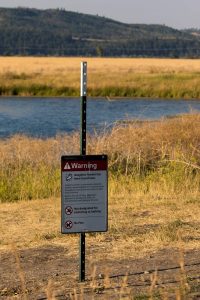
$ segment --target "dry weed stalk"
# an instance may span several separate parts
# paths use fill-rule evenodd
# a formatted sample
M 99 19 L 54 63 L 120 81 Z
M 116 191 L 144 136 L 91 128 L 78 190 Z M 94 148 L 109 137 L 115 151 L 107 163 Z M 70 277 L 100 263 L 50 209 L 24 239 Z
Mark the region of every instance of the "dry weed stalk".
M 28 300 L 27 295 L 26 283 L 25 279 L 25 275 L 23 269 L 21 265 L 19 254 L 14 244 L 12 244 L 12 247 L 11 247 L 13 255 L 14 255 L 16 264 L 17 273 L 19 277 L 21 285 L 22 297 L 22 299 L 27 300 Z
M 47 300 L 55 300 L 56 299 L 55 296 L 53 285 L 53 283 L 51 279 L 48 281 L 48 284 L 46 290 Z
M 181 289 L 177 289 L 175 292 L 176 300 L 183 300 L 182 297 L 180 290 Z
M 124 275 L 121 285 L 121 287 L 119 293 L 119 299 L 124 299 L 125 295 L 126 297 L 129 296 L 130 296 L 131 290 L 128 286 L 128 275 L 127 273 L 125 277 Z
M 79 300 L 78 293 L 76 288 L 75 288 L 72 290 L 74 291 L 69 294 L 70 298 L 70 300 Z M 82 295 L 81 293 L 80 298 L 80 300 L 83 300 Z
M 108 268 L 105 269 L 104 285 L 104 287 L 106 288 L 104 289 L 112 287 L 112 284 L 110 279 L 109 272 Z
M 183 299 L 185 299 L 187 294 L 190 290 L 190 287 L 187 281 L 187 276 L 185 268 L 185 264 L 184 253 L 185 253 L 183 243 L 181 239 L 180 232 L 178 236 L 179 240 L 179 255 L 180 273 L 180 291 L 182 295 Z
M 81 285 L 80 290 L 80 300 L 84 300 L 84 287 L 85 286 Z
M 169 296 L 167 291 L 164 291 L 160 289 L 160 291 L 159 292 L 162 300 L 169 300 Z
M 94 292 L 97 287 L 96 272 L 97 268 L 95 264 L 93 267 L 92 273 L 91 276 L 92 281 L 91 279 L 90 287 L 93 289 Z
M 155 271 L 152 275 L 151 273 L 150 279 L 151 281 L 151 285 L 149 290 L 150 300 L 153 300 L 154 296 L 153 298 L 154 291 L 156 287 L 156 284 L 158 280 L 158 273 L 156 269 Z

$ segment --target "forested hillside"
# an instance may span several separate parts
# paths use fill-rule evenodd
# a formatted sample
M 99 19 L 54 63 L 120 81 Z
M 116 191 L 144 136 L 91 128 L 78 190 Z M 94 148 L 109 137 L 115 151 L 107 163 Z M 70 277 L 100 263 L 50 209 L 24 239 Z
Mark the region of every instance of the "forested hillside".
M 199 36 L 190 31 L 181 31 L 173 29 L 163 25 L 126 24 L 102 17 L 83 14 L 57 9 L 39 10 L 35 9 L 21 8 L 12 9 L 6 8 L 0 8 L 0 55 L 40 55 L 44 56 L 48 55 L 59 56 L 97 56 L 164 57 L 200 57 L 200 41 Z

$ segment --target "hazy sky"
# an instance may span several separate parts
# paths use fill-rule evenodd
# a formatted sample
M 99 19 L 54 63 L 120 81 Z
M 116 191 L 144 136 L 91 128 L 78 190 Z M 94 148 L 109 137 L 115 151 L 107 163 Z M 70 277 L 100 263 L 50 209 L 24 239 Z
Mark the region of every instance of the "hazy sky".
M 0 0 L 0 7 L 15 7 L 19 6 L 41 8 L 64 8 L 67 10 L 92 14 L 97 14 L 101 16 L 109 17 L 113 19 L 128 23 L 164 24 L 176 28 L 200 28 L 200 0 Z

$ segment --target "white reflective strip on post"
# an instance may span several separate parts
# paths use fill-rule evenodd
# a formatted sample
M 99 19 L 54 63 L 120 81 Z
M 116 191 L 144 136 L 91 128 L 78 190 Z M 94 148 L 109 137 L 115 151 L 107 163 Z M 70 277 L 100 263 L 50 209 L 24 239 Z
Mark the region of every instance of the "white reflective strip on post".
M 81 96 L 87 96 L 87 62 L 81 62 Z

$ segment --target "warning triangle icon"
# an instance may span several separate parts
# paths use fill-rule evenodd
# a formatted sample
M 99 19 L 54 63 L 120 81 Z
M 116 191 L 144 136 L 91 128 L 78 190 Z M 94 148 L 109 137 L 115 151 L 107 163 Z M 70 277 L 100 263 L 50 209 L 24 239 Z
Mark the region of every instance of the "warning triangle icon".
M 71 170 L 71 168 L 69 164 L 70 163 L 66 163 L 64 169 L 65 170 Z

